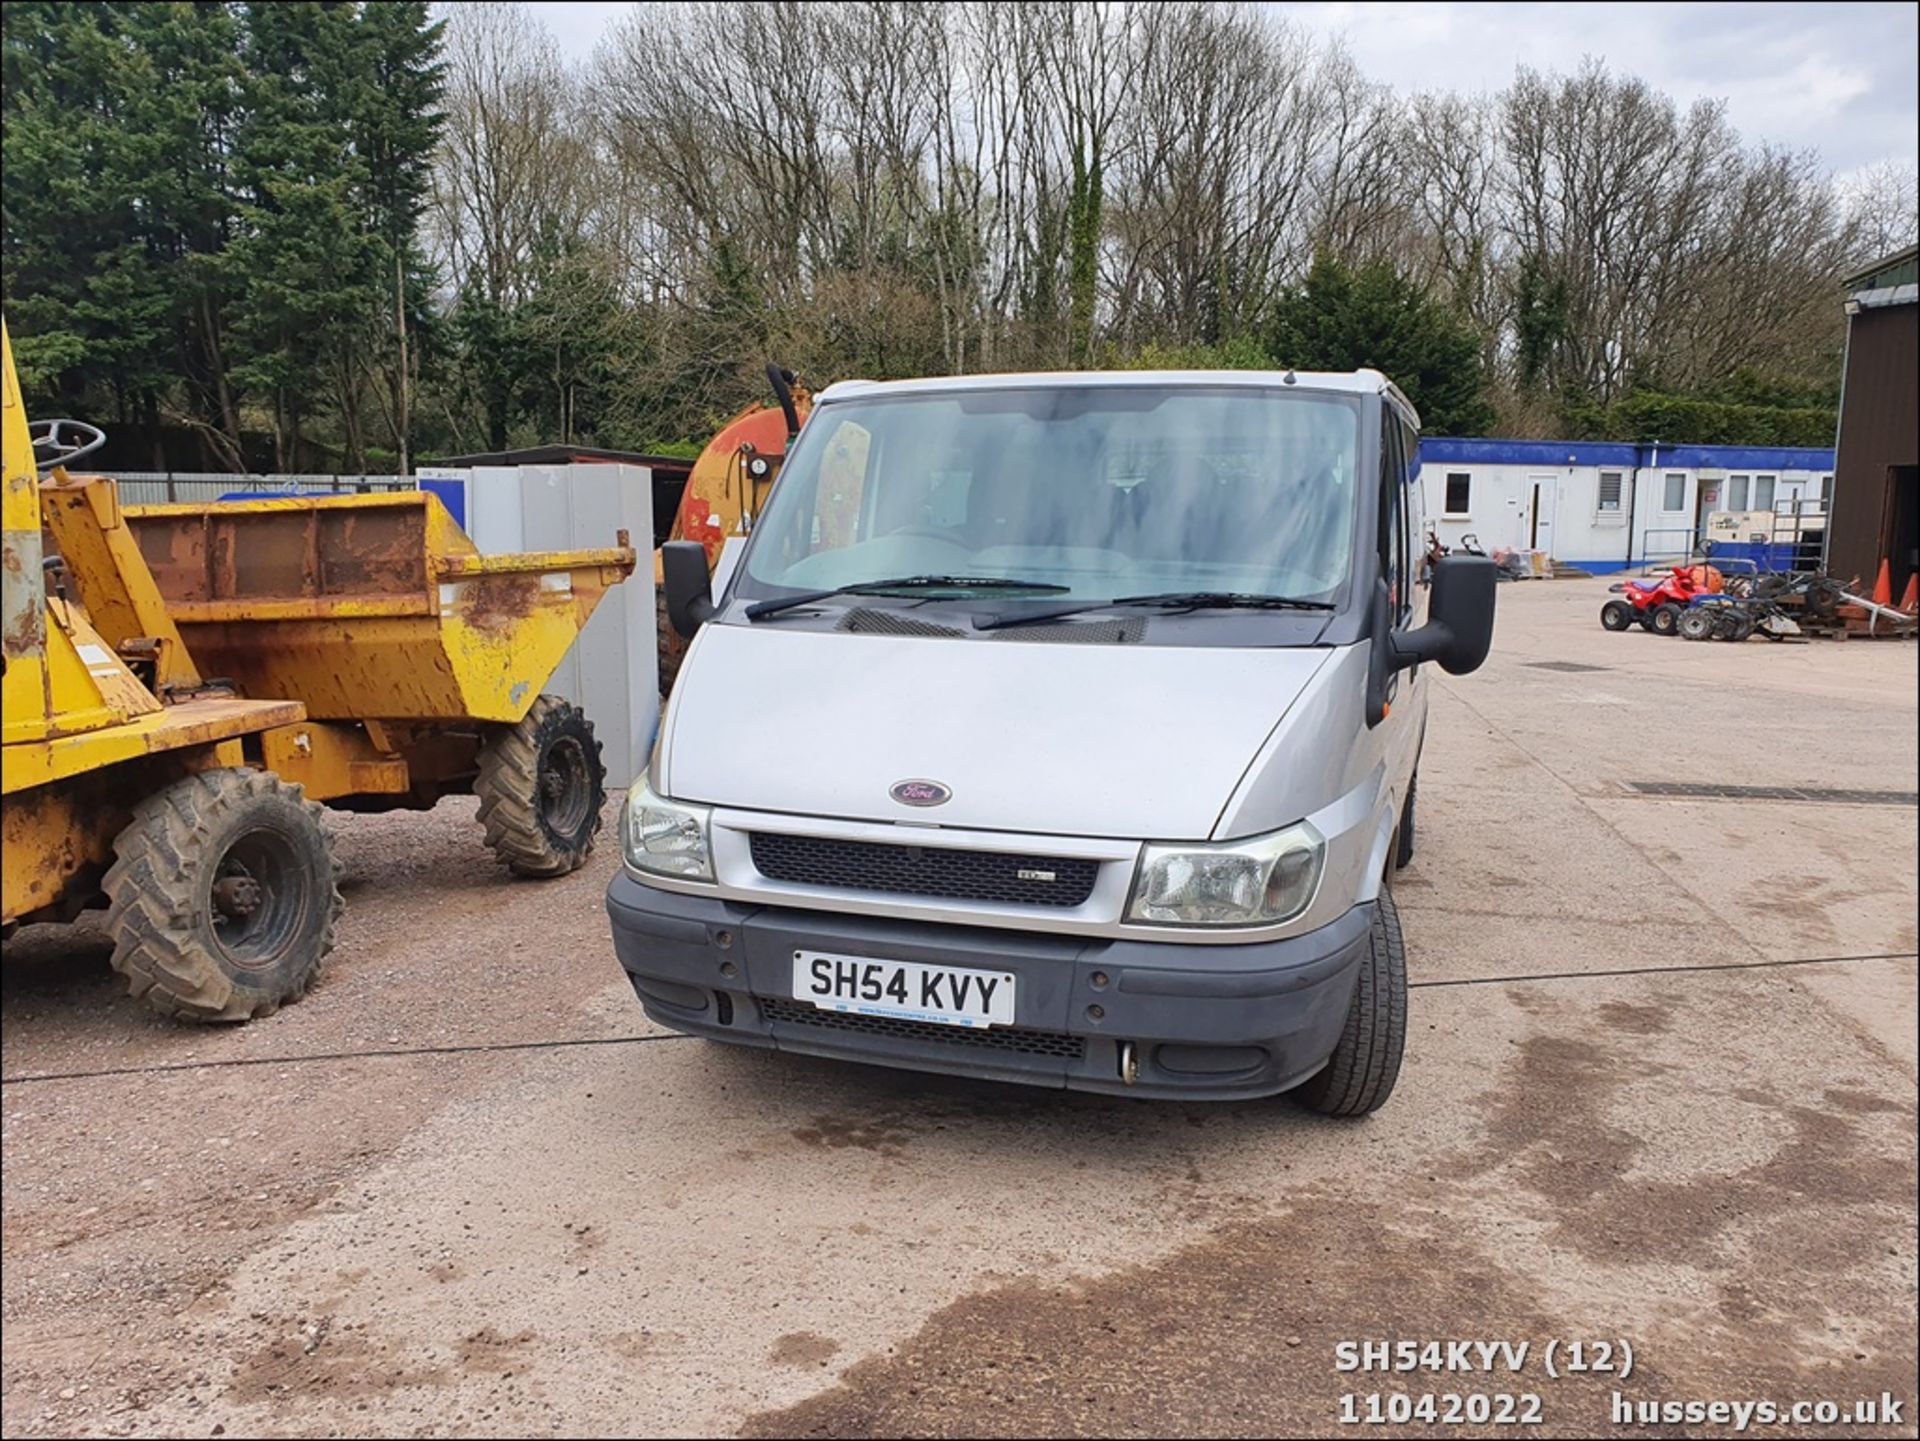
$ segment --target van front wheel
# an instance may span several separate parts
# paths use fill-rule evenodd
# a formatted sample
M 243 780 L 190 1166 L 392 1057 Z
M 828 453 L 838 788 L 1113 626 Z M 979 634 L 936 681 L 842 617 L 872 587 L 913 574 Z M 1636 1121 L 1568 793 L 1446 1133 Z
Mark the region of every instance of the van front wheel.
M 1391 892 L 1383 887 L 1376 902 L 1367 952 L 1362 958 L 1359 973 L 1341 1037 L 1326 1067 L 1289 1093 L 1304 1106 L 1327 1115 L 1353 1118 L 1367 1114 L 1384 1104 L 1394 1089 L 1404 1050 L 1407 1002 L 1407 981 L 1404 942 Z

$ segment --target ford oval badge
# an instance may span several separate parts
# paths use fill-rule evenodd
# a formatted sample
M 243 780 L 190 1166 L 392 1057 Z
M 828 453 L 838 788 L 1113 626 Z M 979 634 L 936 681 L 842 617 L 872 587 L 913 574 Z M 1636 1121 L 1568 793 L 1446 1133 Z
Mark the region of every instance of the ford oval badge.
M 919 807 L 929 807 L 943 804 L 951 798 L 952 792 L 950 788 L 938 782 L 921 779 L 910 779 L 895 783 L 890 789 L 889 793 L 893 799 L 903 804 Z

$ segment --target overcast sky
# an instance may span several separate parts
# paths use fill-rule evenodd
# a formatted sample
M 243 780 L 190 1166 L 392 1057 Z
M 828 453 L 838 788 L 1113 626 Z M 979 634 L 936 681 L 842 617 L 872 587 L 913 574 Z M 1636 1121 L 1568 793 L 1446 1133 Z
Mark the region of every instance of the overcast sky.
M 1746 137 L 1817 150 L 1831 168 L 1844 174 L 1885 159 L 1913 161 L 1920 146 L 1920 8 L 1911 3 L 1625 3 L 1573 4 L 1437 3 L 1269 4 L 1265 7 L 1318 35 L 1341 35 L 1367 73 L 1399 90 L 1496 91 L 1504 86 L 1519 63 L 1550 70 L 1571 70 L 1585 54 L 1599 56 L 1617 71 L 1634 73 L 1686 103 L 1701 96 L 1725 99 L 1732 122 Z M 630 3 L 563 0 L 533 6 L 570 59 L 586 59 L 614 19 L 633 7 Z

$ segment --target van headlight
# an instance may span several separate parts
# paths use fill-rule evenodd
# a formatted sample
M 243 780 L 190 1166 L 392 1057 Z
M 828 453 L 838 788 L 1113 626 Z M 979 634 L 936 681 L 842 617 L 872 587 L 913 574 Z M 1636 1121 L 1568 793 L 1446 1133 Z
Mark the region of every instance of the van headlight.
M 621 842 L 626 864 L 643 873 L 706 881 L 714 880 L 709 835 L 710 807 L 686 805 L 657 795 L 644 774 L 631 785 L 621 817 Z
M 1311 903 L 1324 867 L 1326 842 L 1312 826 L 1304 822 L 1268 835 L 1217 845 L 1147 845 L 1142 850 L 1128 911 L 1128 920 L 1188 926 L 1240 926 L 1281 922 L 1303 913 Z

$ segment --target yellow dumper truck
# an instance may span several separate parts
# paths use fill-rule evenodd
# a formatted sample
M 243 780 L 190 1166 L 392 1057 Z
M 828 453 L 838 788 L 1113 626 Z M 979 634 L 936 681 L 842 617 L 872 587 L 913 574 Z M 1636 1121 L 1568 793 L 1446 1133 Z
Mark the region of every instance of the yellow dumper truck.
M 3 329 L 4 364 L 4 605 L 0 620 L 3 708 L 4 925 L 73 918 L 89 906 L 106 905 L 115 968 L 158 1009 L 184 1019 L 234 1021 L 263 1015 L 305 993 L 328 950 L 341 904 L 321 804 L 355 810 L 429 807 L 446 794 L 476 792 L 487 844 L 515 875 L 564 875 L 583 863 L 600 823 L 605 773 L 590 722 L 573 704 L 540 692 L 606 589 L 631 574 L 636 558 L 624 532 L 609 549 L 483 556 L 431 493 L 278 498 L 189 506 L 120 507 L 113 482 L 67 469 L 105 439 L 96 428 L 68 420 L 29 426 Z

